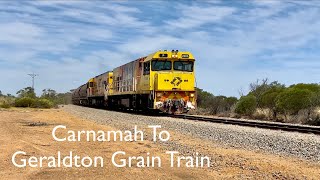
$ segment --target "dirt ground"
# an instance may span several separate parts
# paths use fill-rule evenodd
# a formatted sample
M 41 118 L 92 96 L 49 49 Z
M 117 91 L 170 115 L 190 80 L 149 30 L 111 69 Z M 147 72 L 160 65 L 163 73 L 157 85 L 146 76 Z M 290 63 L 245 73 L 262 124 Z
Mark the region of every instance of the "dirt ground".
M 125 150 L 127 154 L 134 155 L 144 154 L 147 152 L 165 158 L 165 145 L 161 145 L 150 141 L 138 142 L 58 142 L 54 141 L 51 134 L 53 127 L 62 124 L 75 131 L 80 130 L 102 130 L 106 131 L 111 130 L 118 130 L 110 126 L 102 125 L 76 117 L 61 110 L 57 109 L 46 110 L 24 109 L 11 109 L 0 111 L 0 179 L 95 179 L 236 179 L 242 179 L 246 178 L 259 179 L 320 179 L 320 164 L 287 157 L 287 158 L 263 153 L 246 151 L 240 149 L 224 148 L 220 147 L 212 142 L 207 142 L 191 137 L 172 132 L 172 141 L 179 141 L 179 143 L 192 148 L 206 155 L 210 155 L 212 164 L 210 168 L 172 168 L 164 161 L 161 168 L 140 168 L 134 167 L 118 168 L 113 166 L 109 160 L 113 153 L 119 150 Z M 100 156 L 105 157 L 106 162 L 103 168 L 99 167 L 83 168 L 51 168 L 47 167 L 37 168 L 28 167 L 24 168 L 18 168 L 13 165 L 11 159 L 13 154 L 20 150 L 27 152 L 27 156 L 44 156 L 55 155 L 59 150 L 64 156 L 71 150 L 79 155 Z

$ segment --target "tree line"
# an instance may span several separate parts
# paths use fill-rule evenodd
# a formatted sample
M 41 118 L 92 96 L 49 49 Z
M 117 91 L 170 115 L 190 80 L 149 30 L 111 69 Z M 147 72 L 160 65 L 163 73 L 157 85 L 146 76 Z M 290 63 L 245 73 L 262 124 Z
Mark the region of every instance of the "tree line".
M 239 99 L 235 97 L 215 96 L 211 93 L 205 91 L 201 89 L 197 89 L 198 100 L 198 106 L 199 108 L 196 113 L 201 114 L 205 113 L 215 115 L 231 117 L 242 117 L 275 121 L 307 124 L 320 125 L 320 84 L 312 83 L 311 84 L 301 83 L 287 86 L 276 81 L 270 82 L 266 79 L 262 79 L 250 84 L 250 91 L 245 96 L 242 92 Z
M 16 96 L 10 95 L 12 94 L 3 95 L 1 91 L 0 92 L 0 107 L 4 108 L 15 107 L 21 107 L 42 108 L 49 108 L 56 107 L 60 104 L 67 104 L 71 103 L 71 92 L 63 93 L 58 93 L 54 90 L 50 89 L 46 89 L 42 90 L 42 94 L 38 97 L 36 95 L 33 88 L 29 87 L 27 87 L 18 91 Z

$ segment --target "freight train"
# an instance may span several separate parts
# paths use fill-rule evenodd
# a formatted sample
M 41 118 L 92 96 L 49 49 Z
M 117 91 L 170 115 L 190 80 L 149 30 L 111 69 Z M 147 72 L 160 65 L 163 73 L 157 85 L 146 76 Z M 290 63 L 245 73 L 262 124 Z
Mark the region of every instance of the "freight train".
M 87 106 L 103 106 L 114 109 L 151 110 L 156 110 L 171 114 L 178 114 L 185 113 L 192 109 L 196 108 L 195 69 L 195 60 L 193 56 L 190 52 L 180 52 L 176 50 L 169 51 L 165 50 L 161 50 L 140 58 L 92 78 L 86 83 L 74 90 L 72 94 L 72 100 L 73 104 Z

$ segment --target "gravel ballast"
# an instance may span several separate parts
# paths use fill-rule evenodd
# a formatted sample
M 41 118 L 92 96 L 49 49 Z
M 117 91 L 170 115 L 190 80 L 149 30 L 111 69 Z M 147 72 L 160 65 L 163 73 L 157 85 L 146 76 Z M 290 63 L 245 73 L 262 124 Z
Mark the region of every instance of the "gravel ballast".
M 166 117 L 161 117 L 147 116 L 134 114 L 96 109 L 71 105 L 65 105 L 62 109 L 76 116 L 118 128 L 122 130 L 131 129 L 135 125 L 141 126 L 156 125 L 161 125 L 163 129 L 174 131 L 217 143 L 222 146 L 227 147 L 232 147 L 275 154 L 283 156 L 291 156 L 318 162 L 320 162 L 320 135 L 307 134 L 294 132 L 288 132 L 273 130 L 222 124 L 181 119 Z M 170 145 L 177 146 L 175 142 L 167 142 L 169 147 Z

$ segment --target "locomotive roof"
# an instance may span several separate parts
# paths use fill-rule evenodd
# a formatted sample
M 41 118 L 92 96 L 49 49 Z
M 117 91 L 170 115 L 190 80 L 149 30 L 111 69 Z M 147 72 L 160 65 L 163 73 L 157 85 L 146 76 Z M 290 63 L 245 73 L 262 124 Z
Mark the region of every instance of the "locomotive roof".
M 105 72 L 96 76 L 94 77 L 96 77 L 109 73 L 113 71 L 108 71 L 106 72 Z
M 168 51 L 166 50 L 159 50 L 159 51 L 149 54 L 144 60 L 144 62 L 149 61 L 152 59 L 162 59 L 160 58 L 168 59 L 173 58 L 174 55 L 178 55 L 174 58 L 181 59 L 189 59 L 194 60 L 194 59 L 193 55 L 189 52 L 185 51 L 181 52 L 177 50 Z M 187 57 L 188 58 L 184 58 L 181 56 L 186 55 Z

